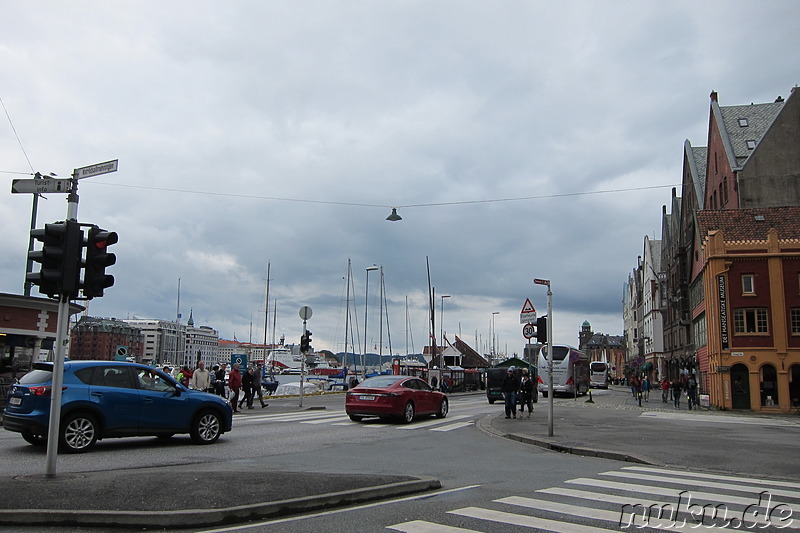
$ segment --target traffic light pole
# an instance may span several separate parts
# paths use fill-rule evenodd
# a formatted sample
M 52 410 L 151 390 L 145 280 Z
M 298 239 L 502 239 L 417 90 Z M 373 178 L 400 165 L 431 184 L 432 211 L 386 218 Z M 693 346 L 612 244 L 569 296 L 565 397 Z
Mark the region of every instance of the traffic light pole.
M 547 332 L 548 375 L 548 436 L 551 437 L 554 435 L 554 398 L 553 375 L 553 355 L 552 316 L 552 293 L 549 280 L 547 283 L 547 295 L 548 317 L 546 324 Z
M 303 407 L 304 382 L 305 366 L 305 354 L 301 349 L 301 369 L 300 378 L 299 403 L 299 407 Z M 307 329 L 307 322 L 304 318 L 303 323 L 303 331 L 302 335 L 303 339 L 306 335 Z
M 57 455 L 60 437 L 60 418 L 61 412 L 64 363 L 69 323 L 69 295 L 62 293 L 59 297 L 57 332 L 56 337 L 56 348 L 53 372 L 51 396 L 51 405 L 48 429 L 46 464 L 46 478 L 54 478 L 56 474 Z M 79 198 L 77 192 L 78 183 L 77 172 L 72 177 L 72 186 L 68 198 L 67 220 L 77 221 L 78 203 Z
M 538 279 L 534 279 L 535 284 L 547 286 L 547 317 L 545 325 L 546 333 L 546 338 L 545 342 L 546 346 L 548 375 L 548 436 L 552 437 L 554 433 L 553 427 L 554 425 L 554 397 L 553 374 L 553 355 L 552 351 L 553 347 L 552 322 L 552 293 L 550 280 Z M 538 328 L 538 320 L 537 322 L 537 330 Z

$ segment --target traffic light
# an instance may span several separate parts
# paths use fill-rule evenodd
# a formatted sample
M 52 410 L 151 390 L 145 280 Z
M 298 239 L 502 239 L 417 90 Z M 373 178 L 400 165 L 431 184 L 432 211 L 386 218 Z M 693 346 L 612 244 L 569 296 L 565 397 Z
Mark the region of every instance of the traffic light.
M 39 272 L 30 272 L 26 274 L 26 281 L 38 286 L 39 292 L 53 298 L 65 295 L 71 299 L 77 296 L 79 284 L 80 264 L 82 248 L 82 234 L 78 221 L 70 221 L 48 224 L 42 229 L 33 229 L 30 233 L 31 237 L 43 243 L 42 249 L 29 252 L 28 259 L 42 264 Z
M 83 295 L 88 299 L 96 297 L 102 297 L 104 289 L 114 285 L 114 277 L 105 273 L 106 267 L 116 264 L 116 255 L 108 252 L 108 246 L 118 243 L 118 235 L 114 232 L 110 232 L 93 225 L 88 231 L 86 243 L 86 250 L 85 269 L 83 283 Z
M 300 345 L 300 349 L 301 353 L 307 353 L 313 351 L 313 349 L 311 346 L 311 341 L 312 331 L 307 330 L 301 337 Z
M 536 338 L 538 343 L 545 344 L 547 341 L 547 319 L 546 315 L 541 317 L 537 318 L 536 327 Z

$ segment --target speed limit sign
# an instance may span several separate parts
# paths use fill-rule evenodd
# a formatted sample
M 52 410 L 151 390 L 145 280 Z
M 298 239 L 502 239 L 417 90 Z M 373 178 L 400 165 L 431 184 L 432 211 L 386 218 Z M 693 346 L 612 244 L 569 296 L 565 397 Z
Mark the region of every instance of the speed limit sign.
M 536 334 L 535 326 L 531 324 L 525 324 L 523 327 L 522 331 L 523 335 L 526 339 L 530 339 L 534 337 Z

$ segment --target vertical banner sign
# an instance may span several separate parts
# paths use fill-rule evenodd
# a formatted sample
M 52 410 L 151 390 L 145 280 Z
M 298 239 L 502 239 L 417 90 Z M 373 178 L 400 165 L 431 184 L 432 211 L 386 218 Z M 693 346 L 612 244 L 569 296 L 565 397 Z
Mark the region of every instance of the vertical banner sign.
M 721 346 L 721 350 L 729 350 L 729 333 L 728 329 L 727 306 L 726 288 L 725 275 L 718 275 L 718 286 L 720 310 L 720 324 Z

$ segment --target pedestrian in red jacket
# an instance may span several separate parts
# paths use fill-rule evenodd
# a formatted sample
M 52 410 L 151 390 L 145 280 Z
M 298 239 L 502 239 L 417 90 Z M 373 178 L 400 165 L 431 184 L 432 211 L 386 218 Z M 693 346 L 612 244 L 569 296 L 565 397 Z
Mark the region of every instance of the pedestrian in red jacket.
M 228 384 L 233 396 L 231 400 L 231 403 L 234 413 L 239 412 L 238 407 L 238 401 L 242 383 L 242 377 L 239 368 L 239 364 L 235 363 L 229 375 Z

